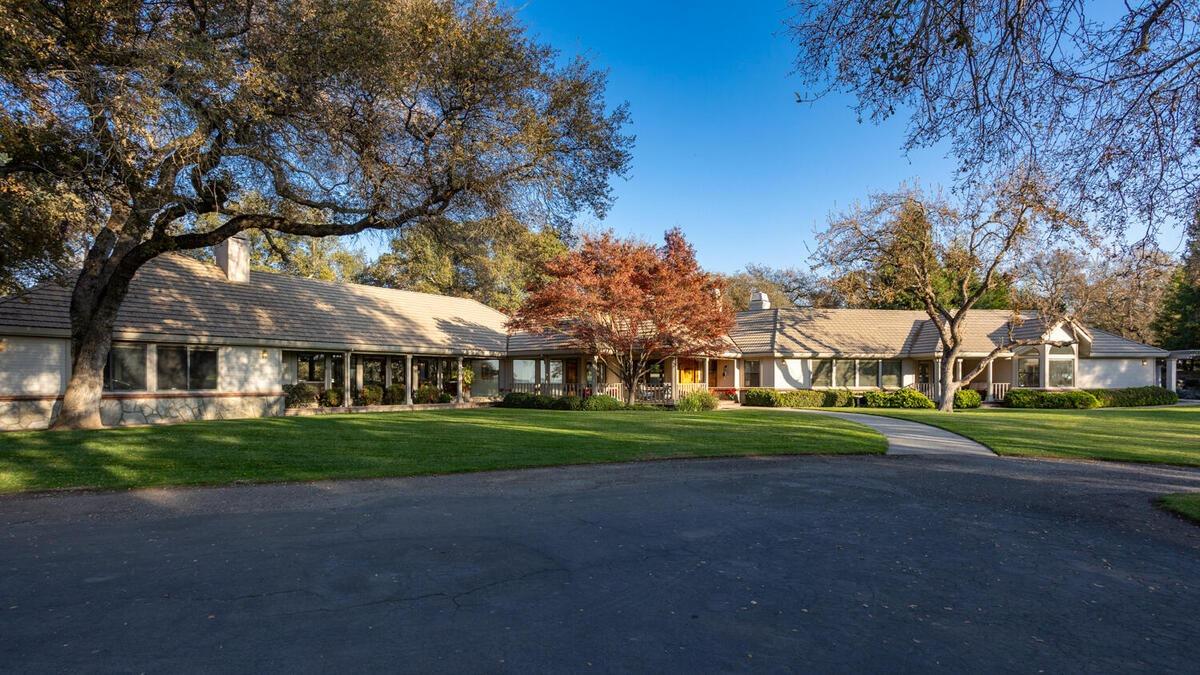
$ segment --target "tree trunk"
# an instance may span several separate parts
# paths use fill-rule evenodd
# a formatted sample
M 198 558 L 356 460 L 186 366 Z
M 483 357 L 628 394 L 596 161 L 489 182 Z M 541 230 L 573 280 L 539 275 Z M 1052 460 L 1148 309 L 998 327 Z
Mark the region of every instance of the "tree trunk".
M 625 401 L 626 405 L 634 405 L 636 398 L 636 394 L 638 382 L 638 378 L 633 378 L 632 380 L 624 382 L 626 388 L 625 395 Z
M 140 265 L 125 265 L 111 259 L 102 265 L 94 266 L 85 265 L 76 282 L 70 307 L 71 331 L 71 372 L 59 414 L 51 425 L 52 429 L 95 429 L 103 426 L 100 413 L 104 370 L 111 346 L 113 329 L 121 303 L 127 295 L 130 283 Z
M 941 381 L 942 383 L 941 392 L 941 396 L 938 407 L 939 411 L 944 412 L 953 412 L 954 397 L 961 384 L 955 377 L 957 355 L 943 360 L 942 365 Z

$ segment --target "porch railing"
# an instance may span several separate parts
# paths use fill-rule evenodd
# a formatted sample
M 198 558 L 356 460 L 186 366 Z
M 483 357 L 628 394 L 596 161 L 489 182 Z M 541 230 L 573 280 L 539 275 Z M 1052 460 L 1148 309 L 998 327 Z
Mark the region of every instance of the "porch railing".
M 1003 400 L 1011 387 L 1011 383 L 997 383 L 993 382 L 989 392 L 988 400 Z
M 919 392 L 932 400 L 936 401 L 939 395 L 937 387 L 934 383 L 916 383 L 910 386 Z
M 570 395 L 583 396 L 586 385 L 577 383 L 544 383 L 513 383 L 508 387 L 506 392 L 532 394 L 540 394 L 557 398 Z

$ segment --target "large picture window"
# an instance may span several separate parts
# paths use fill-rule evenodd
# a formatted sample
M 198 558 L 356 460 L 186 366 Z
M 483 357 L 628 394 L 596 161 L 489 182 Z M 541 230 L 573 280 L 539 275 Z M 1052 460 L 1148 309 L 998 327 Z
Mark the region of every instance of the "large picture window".
M 826 360 L 813 360 L 812 386 L 817 387 L 829 387 L 833 386 L 832 371 L 832 360 L 824 359 Z
M 519 384 L 531 384 L 535 382 L 536 366 L 536 361 L 527 359 L 512 360 L 513 374 L 513 382 Z
M 483 397 L 492 398 L 499 395 L 499 360 L 481 359 L 470 362 L 470 367 L 473 372 L 473 376 L 469 391 L 472 397 Z
M 1071 359 L 1050 359 L 1048 367 L 1049 387 L 1074 387 L 1074 361 Z
M 218 385 L 218 358 L 216 349 L 159 345 L 157 349 L 157 360 L 156 373 L 158 390 L 216 390 Z
M 113 345 L 110 350 L 103 374 L 103 385 L 105 390 L 112 391 L 131 391 L 144 390 L 146 386 L 146 347 L 142 345 Z
M 902 381 L 902 362 L 899 360 L 882 360 L 881 366 L 880 386 L 884 388 L 900 388 Z
M 1018 387 L 1036 388 L 1041 386 L 1040 375 L 1040 365 L 1038 356 L 1022 357 L 1018 359 Z
M 843 388 L 847 388 L 855 386 L 855 362 L 852 360 L 840 359 L 835 361 L 834 375 L 835 377 L 835 386 Z
M 857 360 L 857 372 L 858 378 L 856 387 L 877 387 L 879 379 L 879 361 L 872 359 Z

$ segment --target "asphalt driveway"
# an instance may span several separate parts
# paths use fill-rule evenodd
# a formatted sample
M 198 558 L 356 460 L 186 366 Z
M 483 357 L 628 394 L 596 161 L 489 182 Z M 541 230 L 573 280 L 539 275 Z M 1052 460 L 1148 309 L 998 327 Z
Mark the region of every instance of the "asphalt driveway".
M 1092 463 L 908 456 L 677 461 L 394 480 L 0 498 L 0 671 L 51 671 L 483 671 L 614 670 L 1062 671 L 1191 670 L 1200 659 L 1200 528 L 1151 507 L 1154 494 L 1200 488 L 1198 472 Z

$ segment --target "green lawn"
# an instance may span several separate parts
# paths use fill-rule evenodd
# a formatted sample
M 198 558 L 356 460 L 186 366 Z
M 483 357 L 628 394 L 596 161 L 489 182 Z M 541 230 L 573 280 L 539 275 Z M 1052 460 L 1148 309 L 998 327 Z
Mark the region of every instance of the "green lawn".
M 1159 499 L 1158 504 L 1164 508 L 1187 518 L 1195 522 L 1200 523 L 1200 493 L 1183 493 L 1181 494 L 1169 494 Z
M 528 410 L 476 409 L 220 421 L 82 432 L 21 432 L 0 434 L 0 492 L 61 488 L 108 488 L 399 476 L 667 458 L 783 454 L 834 454 L 883 453 L 887 446 L 882 436 L 864 426 L 810 415 L 778 415 L 765 410 L 696 414 L 665 412 L 567 412 Z
M 976 440 L 1001 455 L 1087 459 L 1200 466 L 1200 406 L 1163 408 L 1076 410 L 982 409 L 955 412 L 950 414 L 919 410 L 854 409 L 853 411 L 887 415 L 934 425 Z

